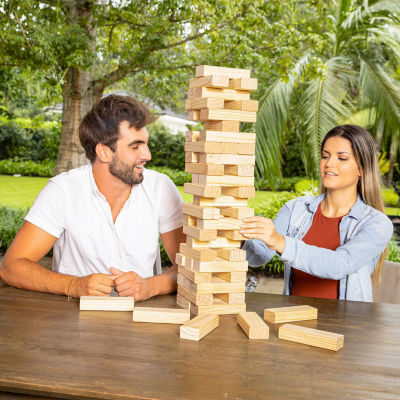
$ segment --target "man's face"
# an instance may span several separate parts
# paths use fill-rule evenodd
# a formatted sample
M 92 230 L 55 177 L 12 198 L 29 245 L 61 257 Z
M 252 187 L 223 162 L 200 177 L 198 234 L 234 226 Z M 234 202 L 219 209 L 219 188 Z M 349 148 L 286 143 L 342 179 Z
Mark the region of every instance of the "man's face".
M 116 150 L 112 159 L 109 165 L 109 169 L 110 173 L 128 185 L 140 184 L 143 180 L 143 168 L 147 161 L 151 161 L 151 155 L 148 146 L 148 140 L 149 136 L 145 127 L 137 130 L 133 127 L 129 127 L 129 124 L 126 120 L 120 123 L 119 138 L 117 141 Z

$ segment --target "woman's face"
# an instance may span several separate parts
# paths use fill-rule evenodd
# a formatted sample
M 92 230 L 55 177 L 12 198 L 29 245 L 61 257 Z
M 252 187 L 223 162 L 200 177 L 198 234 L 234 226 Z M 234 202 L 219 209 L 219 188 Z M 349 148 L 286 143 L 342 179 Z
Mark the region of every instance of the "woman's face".
M 322 182 L 323 186 L 328 190 L 344 190 L 342 189 L 352 188 L 357 192 L 357 185 L 360 175 L 360 171 L 356 162 L 350 141 L 342 137 L 330 137 L 325 143 L 321 153 L 320 170 Z

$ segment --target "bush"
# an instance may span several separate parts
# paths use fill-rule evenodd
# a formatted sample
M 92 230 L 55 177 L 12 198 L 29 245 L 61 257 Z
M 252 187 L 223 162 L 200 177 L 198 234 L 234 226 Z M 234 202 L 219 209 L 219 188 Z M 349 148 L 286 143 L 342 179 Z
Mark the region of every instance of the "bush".
M 22 210 L 14 209 L 4 206 L 0 206 L 0 252 L 5 252 L 10 245 L 23 222 L 24 222 L 24 218 L 27 213 L 28 209 Z
M 261 178 L 256 178 L 255 181 L 255 186 L 256 190 L 267 191 L 295 191 L 295 184 L 300 181 L 305 179 L 307 178 L 301 177 L 292 177 L 288 178 L 283 178 L 279 185 L 275 188 L 271 187 L 265 179 Z
M 56 162 L 54 161 L 44 161 L 40 162 L 28 161 L 21 161 L 13 159 L 9 159 L 7 160 L 0 160 L 0 174 L 7 175 L 11 175 L 18 174 L 26 176 L 52 177 Z
M 388 245 L 388 250 L 386 260 L 400 263 L 400 248 L 397 244 L 395 240 L 391 240 Z
M 400 206 L 399 201 L 399 195 L 395 193 L 394 189 L 392 188 L 383 188 L 381 194 L 382 192 L 382 195 L 385 206 L 390 207 L 398 207 Z
M 304 195 L 309 194 L 317 194 L 318 192 L 318 181 L 316 180 L 304 179 L 299 181 L 294 185 L 296 193 L 300 193 Z
M 170 177 L 174 184 L 178 186 L 182 186 L 187 182 L 191 182 L 192 175 L 183 171 L 179 170 L 172 169 L 167 167 L 149 167 L 148 169 L 154 170 L 158 172 L 162 173 Z

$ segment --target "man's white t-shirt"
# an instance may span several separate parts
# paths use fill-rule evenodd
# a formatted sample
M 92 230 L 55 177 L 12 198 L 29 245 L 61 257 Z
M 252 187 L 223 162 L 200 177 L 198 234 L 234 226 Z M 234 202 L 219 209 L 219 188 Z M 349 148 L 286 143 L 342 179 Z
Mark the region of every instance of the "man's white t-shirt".
M 62 273 L 79 276 L 84 276 L 94 273 L 110 273 L 109 268 L 113 266 L 125 272 L 133 271 L 145 279 L 153 275 L 155 262 L 159 254 L 158 235 L 174 230 L 182 226 L 182 199 L 179 192 L 170 178 L 155 171 L 145 169 L 143 182 L 133 186 L 129 197 L 114 223 L 112 219 L 110 206 L 98 189 L 93 176 L 91 165 L 85 165 L 54 177 L 50 179 L 45 187 L 39 194 L 25 219 L 57 238 L 53 250 L 53 270 Z M 157 273 L 161 273 L 160 265 L 157 265 Z

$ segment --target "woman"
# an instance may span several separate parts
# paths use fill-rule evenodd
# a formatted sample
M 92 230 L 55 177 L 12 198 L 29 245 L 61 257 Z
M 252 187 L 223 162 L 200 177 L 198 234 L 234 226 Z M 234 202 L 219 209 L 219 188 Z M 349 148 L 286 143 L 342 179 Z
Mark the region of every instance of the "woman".
M 273 223 L 270 219 L 259 217 L 245 218 L 240 232 L 246 237 L 255 240 L 248 240 L 244 245 L 250 266 L 261 265 L 268 261 L 277 253 L 285 264 L 284 275 L 284 294 L 364 301 L 372 301 L 372 291 L 371 276 L 373 281 L 379 281 L 380 273 L 386 252 L 386 248 L 393 232 L 393 225 L 383 212 L 383 203 L 380 193 L 380 178 L 375 143 L 368 131 L 356 125 L 343 125 L 334 128 L 326 135 L 321 145 L 320 173 L 322 182 L 323 194 L 316 196 L 305 196 L 290 201 L 283 206 L 276 216 Z

